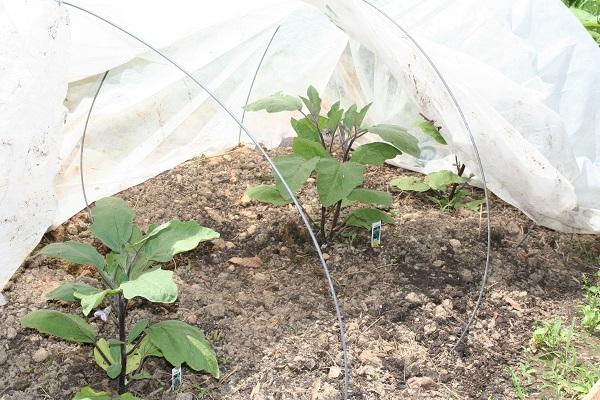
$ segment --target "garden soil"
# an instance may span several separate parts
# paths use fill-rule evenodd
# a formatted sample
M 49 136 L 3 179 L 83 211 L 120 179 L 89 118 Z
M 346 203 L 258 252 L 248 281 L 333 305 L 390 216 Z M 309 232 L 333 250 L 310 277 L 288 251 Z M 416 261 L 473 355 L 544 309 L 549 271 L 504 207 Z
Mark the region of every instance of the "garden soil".
M 597 237 L 557 233 L 534 225 L 517 210 L 492 196 L 492 268 L 481 310 L 463 345 L 452 351 L 476 300 L 486 255 L 486 224 L 481 212 L 440 210 L 423 196 L 393 192 L 395 225 L 383 225 L 382 248 L 371 248 L 366 230 L 324 247 L 344 315 L 350 354 L 350 399 L 509 399 L 513 390 L 507 368 L 521 362 L 535 321 L 560 316 L 569 319 L 582 301 L 580 280 L 582 273 L 595 271 L 594 256 L 600 254 L 600 242 Z M 243 195 L 247 186 L 272 183 L 271 171 L 254 149 L 241 147 L 219 157 L 193 159 L 119 195 L 135 210 L 137 223 L 144 226 L 173 219 L 193 219 L 220 232 L 221 238 L 175 258 L 167 267 L 173 269 L 179 289 L 178 302 L 165 306 L 133 301 L 129 323 L 145 318 L 155 322 L 166 319 L 181 319 L 202 329 L 214 345 L 222 371 L 220 380 L 183 368 L 183 384 L 176 393 L 170 391 L 171 366 L 162 360 L 150 359 L 143 368 L 152 378 L 131 383 L 131 391 L 142 399 L 250 399 L 342 399 L 343 369 L 336 319 L 323 271 L 293 206 L 275 207 L 251 201 Z M 6 287 L 7 304 L 0 306 L 0 398 L 6 400 L 69 399 L 83 385 L 114 392 L 116 386 L 92 360 L 90 347 L 53 339 L 20 327 L 19 319 L 32 309 L 51 308 L 79 313 L 77 306 L 46 302 L 44 294 L 66 280 L 98 285 L 93 269 L 31 255 Z M 56 241 L 77 240 L 92 243 L 105 252 L 100 243 L 90 236 L 88 214 L 83 211 L 44 237 L 41 245 Z M 388 180 L 412 173 L 388 166 L 368 167 L 365 187 L 389 191 Z M 311 184 L 306 186 L 300 197 L 309 213 L 316 216 L 318 207 Z M 112 328 L 95 320 L 91 322 L 109 333 Z M 273 154 L 289 151 L 282 147 Z M 474 188 L 475 197 L 483 194 Z

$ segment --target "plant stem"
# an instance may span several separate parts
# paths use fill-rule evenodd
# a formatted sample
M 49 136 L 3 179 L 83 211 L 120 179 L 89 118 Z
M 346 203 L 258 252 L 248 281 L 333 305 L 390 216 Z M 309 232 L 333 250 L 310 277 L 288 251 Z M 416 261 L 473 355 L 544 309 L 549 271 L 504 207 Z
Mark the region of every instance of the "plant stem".
M 321 144 L 325 148 L 326 146 L 324 138 L 322 133 L 318 125 L 318 118 L 317 120 L 313 120 L 312 115 L 310 117 L 301 110 L 299 110 L 302 115 L 314 125 L 319 135 Z
M 457 186 L 458 188 L 458 183 L 454 183 L 451 185 L 451 189 L 449 193 L 448 198 L 451 201 L 453 199 L 456 192 Z M 460 167 L 457 159 L 457 166 L 458 172 L 457 174 L 459 177 L 463 175 L 465 168 L 465 164 L 460 164 Z
M 342 200 L 339 200 L 336 204 L 333 218 L 329 235 L 329 240 L 331 240 L 335 231 L 341 210 Z
M 126 388 L 126 384 L 125 380 L 126 378 L 127 362 L 126 339 L 126 328 L 125 324 L 126 316 L 127 304 L 127 300 L 123 298 L 123 294 L 118 294 L 119 316 L 119 336 L 121 355 L 121 371 L 119 376 L 118 387 L 118 393 L 121 394 L 125 393 Z
M 110 365 L 111 365 L 111 362 L 106 355 L 99 346 L 95 343 L 94 346 L 98 351 L 99 353 L 107 364 Z
M 320 235 L 324 243 L 328 242 L 327 241 L 327 238 L 325 233 L 326 213 L 326 208 L 322 206 L 321 209 L 320 231 Z

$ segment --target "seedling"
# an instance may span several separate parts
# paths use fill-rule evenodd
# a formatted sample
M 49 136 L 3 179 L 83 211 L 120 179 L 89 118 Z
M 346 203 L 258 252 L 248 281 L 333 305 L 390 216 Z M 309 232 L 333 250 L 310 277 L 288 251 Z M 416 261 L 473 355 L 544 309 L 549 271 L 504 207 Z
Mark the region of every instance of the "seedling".
M 249 111 L 265 110 L 270 113 L 286 111 L 299 112 L 304 117 L 300 119 L 291 118 L 291 124 L 297 135 L 292 144 L 293 154 L 276 157 L 274 162 L 293 192 L 297 193 L 309 178 L 316 173 L 316 186 L 321 207 L 318 229 L 320 240 L 327 242 L 346 226 L 353 226 L 370 230 L 373 223 L 377 221 L 393 224 L 395 219 L 380 209 L 390 207 L 393 199 L 389 193 L 363 188 L 365 165 L 382 165 L 385 161 L 403 153 L 418 157 L 420 153 L 417 140 L 404 129 L 398 126 L 389 124 L 367 125 L 363 122 L 371 104 L 359 109 L 354 103 L 346 110 L 340 109 L 340 102 L 335 102 L 324 115 L 321 105 L 322 101 L 316 89 L 311 85 L 307 91 L 307 97 L 288 96 L 280 92 L 252 103 L 245 108 Z M 280 206 L 290 204 L 292 200 L 280 179 L 274 173 L 275 185 L 261 185 L 249 188 L 246 192 L 249 197 L 258 201 Z M 362 145 L 352 150 L 353 144 L 367 133 L 375 134 L 385 142 L 375 142 Z M 356 203 L 374 206 L 354 209 L 345 216 L 344 221 L 340 222 L 341 210 Z
M 130 301 L 136 298 L 142 298 L 154 303 L 173 303 L 177 299 L 178 291 L 172 277 L 174 272 L 161 269 L 159 263 L 169 262 L 176 254 L 194 249 L 202 242 L 218 238 L 218 233 L 193 221 L 184 222 L 173 220 L 158 226 L 151 224 L 145 234 L 133 221 L 135 213 L 119 198 L 109 197 L 97 201 L 92 211 L 93 221 L 91 231 L 110 250 L 104 258 L 92 245 L 71 241 L 47 245 L 39 252 L 47 256 L 61 258 L 77 264 L 94 266 L 100 277 L 103 288 L 94 287 L 83 283 L 65 283 L 46 294 L 47 299 L 69 302 L 80 302 L 83 313 L 86 317 L 96 310 L 93 314 L 103 330 L 107 328 L 104 324 L 109 321 L 114 322 L 119 336 L 115 339 L 106 339 L 100 336 L 96 327 L 80 316 L 47 309 L 33 311 L 21 319 L 21 326 L 73 342 L 93 344 L 94 359 L 111 379 L 118 379 L 118 399 L 126 400 L 136 398 L 125 391 L 132 380 L 148 377 L 141 370 L 146 357 L 162 357 L 175 367 L 185 363 L 193 370 L 206 371 L 218 379 L 219 371 L 216 355 L 202 332 L 198 328 L 176 320 L 166 320 L 150 325 L 148 320 L 138 320 L 127 334 L 126 322 Z M 112 399 L 109 395 L 86 387 L 76 395 L 74 399 Z
M 582 317 L 581 323 L 585 330 L 590 334 L 594 333 L 600 325 L 600 287 L 590 281 L 585 273 L 582 278 L 582 284 L 584 291 L 584 295 L 586 300 L 586 304 L 580 306 L 579 310 Z M 595 277 L 598 278 L 598 272 Z
M 455 157 L 455 161 L 456 173 L 448 170 L 437 171 L 429 174 L 424 177 L 407 177 L 397 178 L 390 181 L 390 185 L 404 191 L 408 191 L 421 193 L 425 193 L 428 199 L 444 210 L 456 210 L 463 206 L 472 210 L 477 210 L 484 202 L 480 199 L 476 199 L 465 203 L 464 198 L 468 196 L 469 192 L 464 189 L 473 176 L 464 177 L 465 165 Z M 425 119 L 417 125 L 424 133 L 431 137 L 440 144 L 446 145 L 447 143 L 436 126 L 429 120 Z

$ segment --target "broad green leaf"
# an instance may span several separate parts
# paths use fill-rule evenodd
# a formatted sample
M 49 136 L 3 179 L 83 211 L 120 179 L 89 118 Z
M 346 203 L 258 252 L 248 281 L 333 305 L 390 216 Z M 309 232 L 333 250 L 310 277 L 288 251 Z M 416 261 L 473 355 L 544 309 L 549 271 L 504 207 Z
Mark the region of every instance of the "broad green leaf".
M 69 282 L 61 285 L 55 289 L 47 293 L 45 297 L 50 300 L 58 300 L 68 302 L 74 302 L 80 300 L 74 296 L 74 293 L 77 292 L 85 295 L 90 294 L 97 293 L 102 290 L 83 283 L 73 282 Z
M 455 173 L 447 170 L 441 170 L 429 174 L 424 178 L 424 182 L 430 187 L 435 190 L 442 191 L 447 189 L 450 184 L 456 183 L 458 184 L 467 182 L 467 178 L 459 176 Z
M 94 308 L 101 304 L 105 297 L 119 293 L 119 290 L 112 290 L 108 290 L 100 291 L 89 294 L 77 292 L 74 293 L 74 297 L 80 300 L 84 315 L 88 315 L 92 310 Z
M 127 264 L 128 252 L 118 253 L 110 251 L 106 256 L 106 265 L 105 269 L 106 273 L 113 281 L 116 286 L 117 286 L 122 282 L 127 280 L 126 271 Z
M 390 185 L 391 185 L 405 191 L 409 191 L 424 192 L 430 190 L 429 185 L 424 182 L 422 177 L 403 177 L 399 178 L 396 178 L 390 181 Z
M 319 116 L 321 108 L 321 100 L 318 93 L 316 89 L 311 85 L 307 90 L 307 94 L 308 98 L 300 97 L 301 99 L 307 107 L 311 115 L 315 117 Z
M 315 168 L 319 160 L 318 156 L 307 160 L 297 155 L 287 155 L 276 157 L 273 161 L 283 176 L 291 190 L 295 193 L 299 190 L 309 177 Z M 282 198 L 287 199 L 291 199 L 279 177 L 274 172 L 276 184 L 276 188 Z M 307 142 L 310 143 L 317 144 L 313 142 Z M 294 139 L 298 140 L 299 138 Z
M 352 152 L 352 161 L 365 165 L 383 165 L 386 160 L 394 158 L 402 152 L 390 144 L 379 142 L 375 142 L 362 145 Z
M 246 195 L 252 199 L 265 203 L 269 203 L 278 206 L 289 204 L 293 201 L 292 200 L 283 198 L 280 192 L 277 190 L 275 185 L 259 185 L 257 186 L 250 187 L 245 191 Z
M 82 343 L 94 343 L 97 333 L 95 329 L 79 316 L 67 314 L 58 311 L 50 310 L 35 310 L 24 316 L 21 320 L 21 326 L 25 328 L 30 328 L 38 330 L 39 332 L 54 336 L 70 341 Z
M 219 378 L 219 370 L 217 360 L 215 354 L 210 345 L 200 330 L 192 326 L 176 320 L 168 320 L 157 323 L 151 326 L 146 329 L 146 333 L 152 342 L 162 353 L 165 359 L 171 364 L 177 366 L 187 362 L 189 367 L 197 371 L 206 371 L 216 378 Z
M 380 124 L 374 126 L 368 127 L 368 131 L 376 134 L 382 138 L 385 141 L 391 144 L 401 151 L 416 157 L 420 157 L 420 150 L 418 144 L 418 140 L 407 132 L 404 128 L 395 125 L 387 124 Z
M 147 326 L 148 324 L 148 320 L 139 320 L 130 331 L 127 337 L 127 342 L 131 344 L 132 343 L 136 340 L 138 336 L 142 333 Z
M 314 123 L 309 120 L 305 118 L 298 120 L 291 118 L 291 124 L 293 128 L 299 137 L 308 140 L 319 143 L 321 143 L 319 134 L 317 128 Z
M 335 134 L 336 131 L 344 113 L 344 110 L 339 108 L 340 102 L 338 101 L 333 104 L 331 108 L 327 114 L 327 120 L 325 124 L 325 128 L 332 134 Z
M 89 387 L 84 387 L 76 394 L 73 400 L 112 400 L 111 396 L 106 392 L 100 391 L 96 391 Z
M 137 373 L 131 376 L 131 380 L 143 380 L 152 379 L 152 375 L 151 375 L 147 372 L 139 372 L 141 373 Z
M 473 200 L 468 202 L 464 204 L 465 208 L 466 208 L 472 211 L 479 211 L 481 205 L 485 203 L 485 200 L 483 199 L 476 199 L 478 200 Z
M 357 111 L 357 107 L 355 103 L 348 108 L 344 114 L 343 119 L 343 125 L 348 129 L 354 127 L 358 112 Z
M 177 298 L 177 287 L 172 278 L 173 272 L 164 270 L 159 268 L 142 274 L 135 279 L 122 283 L 120 286 L 123 292 L 123 296 L 127 299 L 131 299 L 135 297 L 142 297 L 152 302 L 169 303 L 173 303 Z
M 302 101 L 296 96 L 285 95 L 281 92 L 274 93 L 275 94 L 248 104 L 245 108 L 246 111 L 255 111 L 264 110 L 269 113 L 272 113 L 284 111 L 298 111 L 302 109 Z
M 80 243 L 73 241 L 69 241 L 62 243 L 53 243 L 46 246 L 39 253 L 50 257 L 61 258 L 74 263 L 84 265 L 93 265 L 100 269 L 102 269 L 104 265 L 104 259 L 93 246 L 84 243 Z
M 112 250 L 119 252 L 123 246 L 128 242 L 132 234 L 134 214 L 125 201 L 119 198 L 113 197 L 108 197 L 96 201 L 96 205 L 92 209 L 92 213 L 94 221 L 91 228 L 93 234 Z
M 351 193 L 353 189 L 362 184 L 364 179 L 364 166 L 354 162 L 339 163 L 338 161 L 331 159 L 321 159 L 317 165 L 317 178 L 316 182 L 320 200 L 324 207 L 328 207 L 345 198 Z
M 156 347 L 147 335 L 141 340 L 137 351 L 140 355 L 141 359 L 149 356 L 158 357 L 164 357 L 158 347 Z
M 427 120 L 422 120 L 417 125 L 422 131 L 424 133 L 434 139 L 438 143 L 446 145 L 447 143 L 437 128 L 432 122 Z
M 372 208 L 363 208 L 352 211 L 347 217 L 345 222 L 348 225 L 365 228 L 366 229 L 371 229 L 373 223 L 380 221 L 391 224 L 395 224 L 395 221 L 386 213 L 380 210 Z
M 370 103 L 366 105 L 356 114 L 354 123 L 357 128 L 360 128 L 362 125 L 365 117 L 372 104 L 373 103 Z
M 112 379 L 116 378 L 120 373 L 122 367 L 121 362 L 120 343 L 117 341 L 111 343 L 107 342 L 104 338 L 100 338 L 96 343 L 96 347 L 94 349 L 94 358 L 96 362 L 102 369 L 106 371 L 108 376 Z M 135 371 L 140 365 L 142 358 L 139 351 L 133 351 L 127 358 L 127 364 L 126 373 L 129 374 Z M 102 356 L 98 350 L 98 347 L 108 359 L 109 363 Z M 127 345 L 125 351 L 130 352 L 133 346 Z
M 360 188 L 355 188 L 346 199 L 353 201 L 359 202 L 365 204 L 374 204 L 389 207 L 392 205 L 392 196 L 388 193 L 380 191 L 368 189 Z
M 177 220 L 168 221 L 168 226 L 157 234 L 144 243 L 143 250 L 147 259 L 160 262 L 168 262 L 177 254 L 195 249 L 201 242 L 213 240 L 219 238 L 220 234 L 213 230 L 199 225 L 196 221 L 192 220 L 184 222 Z
M 315 142 L 307 139 L 296 137 L 292 143 L 292 149 L 295 155 L 301 156 L 303 158 L 307 160 L 311 159 L 315 157 L 320 157 L 327 158 L 331 157 L 327 150 L 322 146 L 320 142 Z

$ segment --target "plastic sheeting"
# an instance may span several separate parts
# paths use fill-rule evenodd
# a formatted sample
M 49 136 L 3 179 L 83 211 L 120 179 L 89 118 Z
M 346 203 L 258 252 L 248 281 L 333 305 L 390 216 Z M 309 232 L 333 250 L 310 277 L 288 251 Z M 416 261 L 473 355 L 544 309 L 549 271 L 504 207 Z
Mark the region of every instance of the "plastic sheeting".
M 0 2 L 0 55 L 0 67 L 10 79 L 0 82 L 0 108 L 2 112 L 0 154 L 9 171 L 0 184 L 2 211 L 0 253 L 6 261 L 0 269 L 0 288 L 51 224 L 59 224 L 84 207 L 79 180 L 79 147 L 85 117 L 103 71 L 111 69 L 94 109 L 86 140 L 84 164 L 87 193 L 91 201 L 130 187 L 199 154 L 217 154 L 238 144 L 238 126 L 179 71 L 129 37 L 91 16 L 48 0 L 4 0 Z M 497 0 L 484 3 L 471 0 L 401 0 L 375 2 L 412 34 L 436 64 L 461 105 L 481 152 L 490 190 L 543 225 L 565 231 L 600 233 L 600 120 L 597 107 L 600 99 L 600 75 L 591 65 L 600 65 L 600 50 L 559 0 Z M 439 124 L 450 146 L 440 147 L 421 134 L 422 160 L 398 157 L 396 164 L 425 172 L 449 166 L 456 153 L 472 173 L 478 174 L 471 143 L 452 101 L 426 59 L 393 23 L 360 0 L 309 1 L 313 5 L 291 0 L 225 0 L 205 6 L 184 0 L 165 2 L 86 0 L 75 3 L 103 16 L 160 48 L 211 88 L 231 108 L 240 112 L 256 67 L 273 30 L 281 25 L 256 80 L 252 99 L 281 90 L 301 94 L 310 83 L 321 89 L 330 101 L 374 103 L 370 116 L 373 122 L 395 122 L 413 128 L 420 111 Z M 249 128 L 266 146 L 277 146 L 283 137 L 290 135 L 289 115 L 250 113 L 245 116 Z M 70 82 L 64 105 L 68 113 L 61 133 L 62 108 L 66 82 Z

